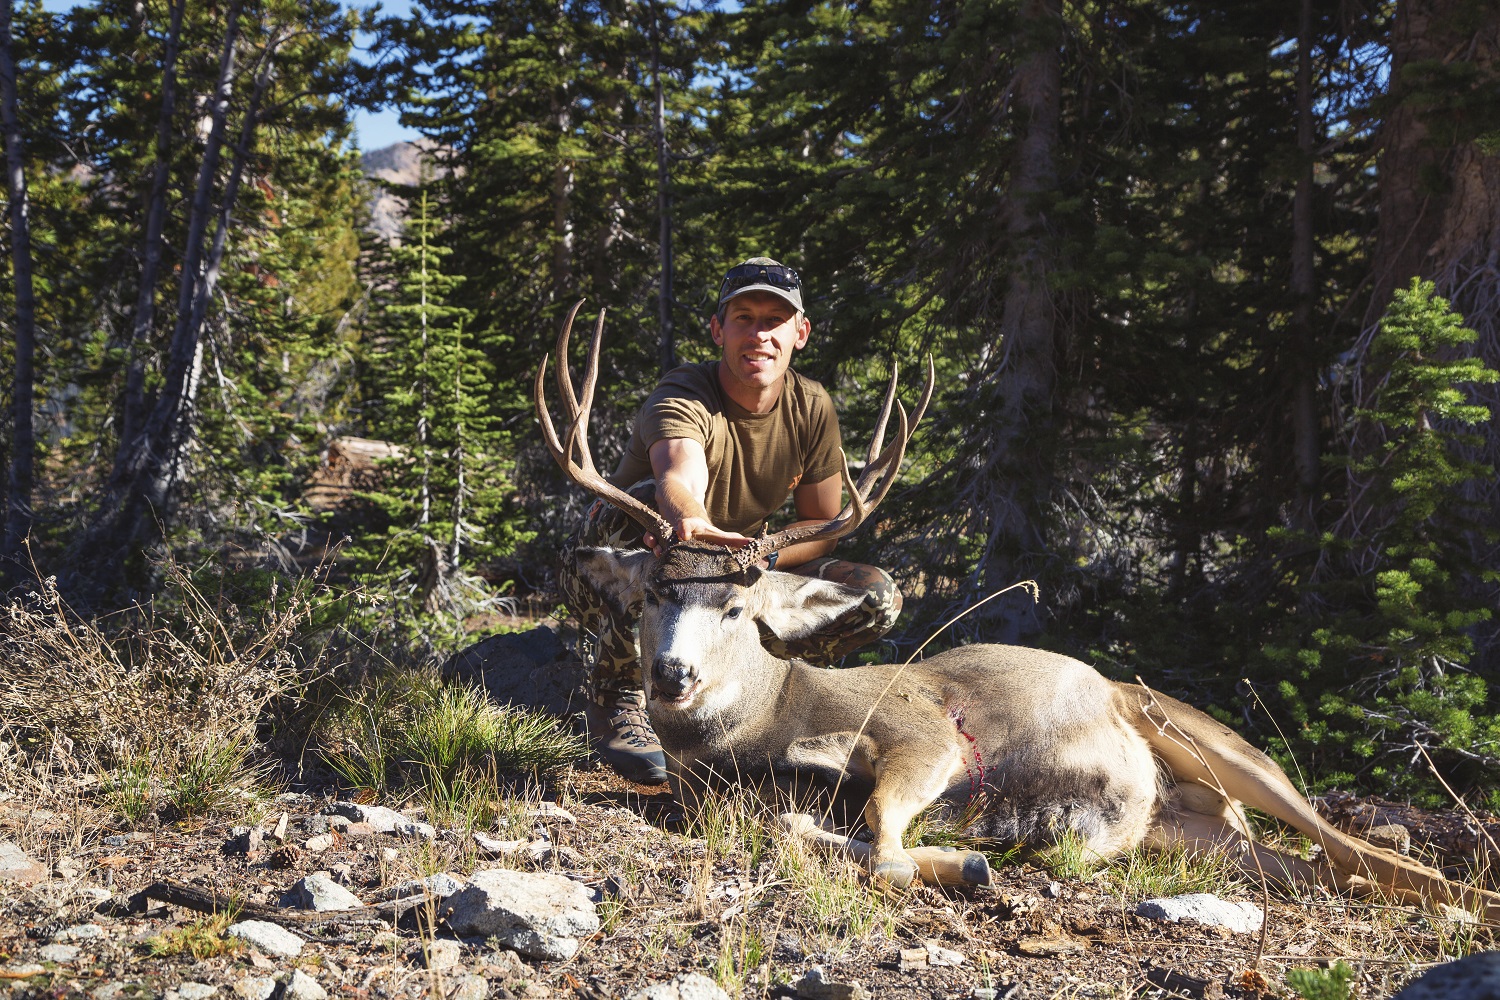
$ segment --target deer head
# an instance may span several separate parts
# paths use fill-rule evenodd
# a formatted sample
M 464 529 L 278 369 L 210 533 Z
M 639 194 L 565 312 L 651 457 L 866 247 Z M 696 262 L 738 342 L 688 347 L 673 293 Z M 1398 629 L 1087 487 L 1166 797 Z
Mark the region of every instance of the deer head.
M 908 439 L 931 399 L 936 373 L 929 356 L 926 385 L 912 421 L 895 397 L 897 377 L 895 366 L 862 472 L 856 482 L 845 464 L 841 471 L 848 502 L 835 518 L 763 535 L 740 549 L 677 540 L 658 512 L 608 482 L 594 467 L 586 439 L 586 425 L 596 383 L 604 317 L 601 309 L 592 338 L 581 392 L 575 394 L 567 366 L 569 338 L 581 301 L 571 311 L 556 340 L 555 365 L 567 422 L 561 438 L 556 432 L 545 401 L 545 355 L 535 380 L 535 402 L 543 436 L 554 458 L 573 481 L 597 497 L 615 505 L 663 543 L 662 557 L 649 550 L 584 549 L 577 553 L 579 571 L 618 611 L 641 605 L 641 647 L 648 692 L 654 704 L 688 712 L 709 711 L 734 703 L 739 672 L 727 667 L 764 652 L 759 641 L 762 627 L 787 640 L 809 635 L 863 599 L 864 591 L 828 581 L 763 570 L 758 563 L 766 556 L 798 541 L 840 538 L 855 530 L 881 502 L 896 478 Z M 882 439 L 894 408 L 898 431 L 888 446 Z

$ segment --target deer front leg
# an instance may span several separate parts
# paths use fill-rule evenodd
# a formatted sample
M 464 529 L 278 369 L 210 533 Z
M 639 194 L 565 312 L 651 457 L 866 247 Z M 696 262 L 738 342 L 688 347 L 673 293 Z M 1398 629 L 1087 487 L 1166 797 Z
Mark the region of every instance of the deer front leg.
M 867 869 L 872 877 L 905 889 L 919 870 L 918 862 L 904 849 L 901 837 L 912 819 L 940 796 L 962 764 L 961 751 L 955 744 L 941 747 L 925 746 L 906 747 L 880 756 L 875 762 L 875 784 L 864 811 L 864 819 L 873 836 L 872 849 Z

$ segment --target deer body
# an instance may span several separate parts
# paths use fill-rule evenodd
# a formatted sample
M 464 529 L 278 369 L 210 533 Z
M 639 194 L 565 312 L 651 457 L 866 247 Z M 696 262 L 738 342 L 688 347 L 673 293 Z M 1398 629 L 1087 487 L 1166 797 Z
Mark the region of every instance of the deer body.
M 760 644 L 764 631 L 789 641 L 814 633 L 864 598 L 864 591 L 823 580 L 761 569 L 760 556 L 806 538 L 837 538 L 857 527 L 894 481 L 911 427 L 898 403 L 896 441 L 882 451 L 883 430 L 894 400 L 895 376 L 859 483 L 843 474 L 849 505 L 832 521 L 791 527 L 737 550 L 674 539 L 659 514 L 596 474 L 583 435 L 597 372 L 600 317 L 581 394 L 576 398 L 564 368 L 570 319 L 557 340 L 559 384 L 571 421 L 562 439 L 554 431 L 542 395 L 545 364 L 537 379 L 537 409 L 550 450 L 577 483 L 628 513 L 664 544 L 661 552 L 599 548 L 575 551 L 578 571 L 601 596 L 623 608 L 640 604 L 640 660 L 652 723 L 666 753 L 675 792 L 689 809 L 702 804 L 718 782 L 736 782 L 822 811 L 821 823 L 803 812 L 782 816 L 787 827 L 812 841 L 851 852 L 878 878 L 903 886 L 917 874 L 971 884 L 988 882 L 988 867 L 977 852 L 948 865 L 929 848 L 904 849 L 901 838 L 912 819 L 933 803 L 947 804 L 971 834 L 1009 845 L 1047 846 L 1071 835 L 1100 858 L 1144 845 L 1230 852 L 1244 869 L 1268 881 L 1310 883 L 1360 890 L 1375 887 L 1415 901 L 1455 903 L 1500 922 L 1500 894 L 1450 883 L 1440 872 L 1340 832 L 1322 820 L 1274 762 L 1203 712 L 1141 686 L 1112 682 L 1078 660 L 1034 649 L 996 645 L 964 646 L 916 663 L 827 670 L 777 659 Z M 1327 861 L 1310 862 L 1255 843 L 1240 802 L 1290 824 L 1323 848 Z M 873 838 L 868 845 L 844 835 L 862 822 Z M 917 415 L 919 419 L 933 388 L 931 365 Z

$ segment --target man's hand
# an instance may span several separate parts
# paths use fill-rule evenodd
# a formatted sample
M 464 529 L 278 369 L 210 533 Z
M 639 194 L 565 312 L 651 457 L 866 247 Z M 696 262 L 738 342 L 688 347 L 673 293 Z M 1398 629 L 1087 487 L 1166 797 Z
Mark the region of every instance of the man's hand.
M 689 516 L 683 518 L 673 525 L 675 537 L 682 541 L 692 541 L 722 545 L 737 549 L 749 543 L 752 539 L 740 533 L 720 530 L 705 518 Z M 660 557 L 663 553 L 663 549 L 658 539 L 648 532 L 643 539 L 646 546 L 651 549 Z

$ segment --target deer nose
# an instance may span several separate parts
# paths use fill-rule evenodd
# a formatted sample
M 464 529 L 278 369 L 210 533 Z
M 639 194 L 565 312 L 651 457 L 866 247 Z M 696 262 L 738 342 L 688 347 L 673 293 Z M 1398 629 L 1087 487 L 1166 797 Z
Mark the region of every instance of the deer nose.
M 653 686 L 660 695 L 673 700 L 683 697 L 695 686 L 697 679 L 695 668 L 679 658 L 670 654 L 660 654 L 655 657 L 652 664 Z

